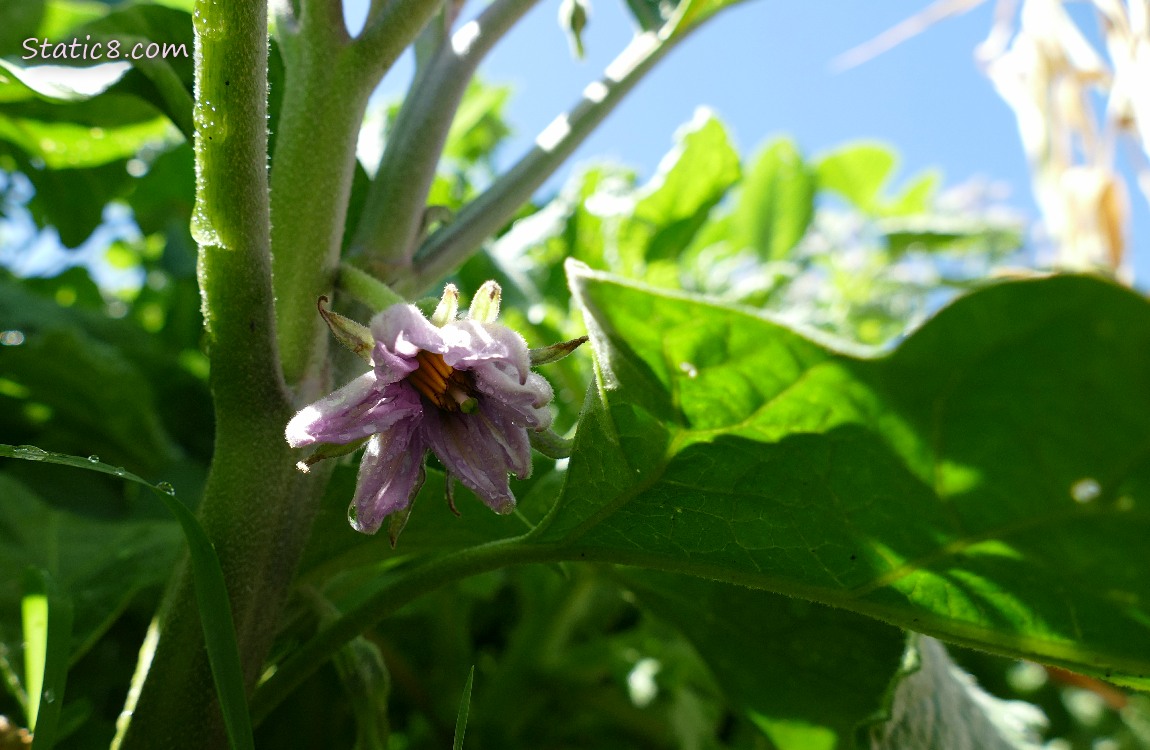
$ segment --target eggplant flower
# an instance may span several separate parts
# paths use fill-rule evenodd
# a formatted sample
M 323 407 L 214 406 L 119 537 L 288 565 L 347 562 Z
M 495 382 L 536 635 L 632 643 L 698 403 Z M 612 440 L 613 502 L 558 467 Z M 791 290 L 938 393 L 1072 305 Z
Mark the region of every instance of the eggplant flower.
M 549 432 L 552 416 L 548 408 L 553 394 L 547 381 L 531 370 L 532 357 L 521 335 L 493 321 L 498 313 L 500 288 L 491 281 L 478 292 L 466 319 L 455 320 L 459 294 L 450 284 L 430 322 L 413 304 L 395 304 L 373 317 L 369 329 L 320 308 L 338 336 L 336 320 L 343 325 L 345 342 L 368 357 L 372 370 L 299 412 L 286 426 L 286 439 L 293 448 L 325 443 L 357 446 L 367 440 L 349 516 L 354 529 L 374 534 L 389 515 L 393 543 L 424 480 L 424 462 L 428 450 L 436 455 L 448 472 L 448 488 L 455 477 L 495 512 L 505 514 L 514 511 L 515 499 L 508 482 L 509 473 L 523 479 L 531 474 L 531 433 Z

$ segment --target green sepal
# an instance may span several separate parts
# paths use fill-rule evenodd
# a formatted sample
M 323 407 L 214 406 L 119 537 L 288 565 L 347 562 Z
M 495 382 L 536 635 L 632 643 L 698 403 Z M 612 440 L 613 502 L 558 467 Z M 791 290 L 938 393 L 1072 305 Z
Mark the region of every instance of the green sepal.
M 532 367 L 554 363 L 564 358 L 580 346 L 588 341 L 588 336 L 581 336 L 571 340 L 529 350 L 530 363 Z
M 331 444 L 325 443 L 318 445 L 316 449 L 304 459 L 296 463 L 296 467 L 303 473 L 308 473 L 311 467 L 320 461 L 350 454 L 360 448 L 369 440 L 370 435 L 347 444 Z
M 369 363 L 371 362 L 371 354 L 374 347 L 374 339 L 368 327 L 346 317 L 325 308 L 325 304 L 330 300 L 325 296 L 320 296 L 317 302 L 317 308 L 334 336 L 345 347 Z
M 528 435 L 532 448 L 545 456 L 555 459 L 568 458 L 571 454 L 574 444 L 574 438 L 564 438 L 550 429 L 538 431 L 529 431 Z

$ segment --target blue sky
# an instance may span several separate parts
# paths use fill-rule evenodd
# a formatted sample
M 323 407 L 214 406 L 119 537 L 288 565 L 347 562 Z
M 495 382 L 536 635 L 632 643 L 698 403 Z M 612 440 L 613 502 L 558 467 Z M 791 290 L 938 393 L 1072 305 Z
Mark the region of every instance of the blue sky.
M 1037 216 L 1014 117 L 975 64 L 974 51 L 990 30 L 994 2 L 987 2 L 966 14 L 942 22 L 892 50 L 857 67 L 837 73 L 830 64 L 836 57 L 921 10 L 930 0 L 801 0 L 797 2 L 746 0 L 711 19 L 660 63 L 589 139 L 545 189 L 554 189 L 582 162 L 603 158 L 635 166 L 644 179 L 652 175 L 661 157 L 672 147 L 674 130 L 691 119 L 698 106 L 709 106 L 727 123 L 739 150 L 748 155 L 769 137 L 784 133 L 793 136 L 809 156 L 856 139 L 876 139 L 892 145 L 903 158 L 896 182 L 928 168 L 941 169 L 947 187 L 976 178 L 1002 183 L 1010 189 L 1007 201 L 1029 221 Z M 587 60 L 573 60 L 557 20 L 559 0 L 544 0 L 501 42 L 480 70 L 488 82 L 512 85 L 515 92 L 505 113 L 516 133 L 499 157 L 505 165 L 517 159 L 551 120 L 576 102 L 587 83 L 595 79 L 632 37 L 633 28 L 623 0 L 594 0 L 586 36 Z M 398 100 L 407 88 L 412 69 L 409 52 L 384 80 L 378 97 Z M 1141 195 L 1132 190 L 1134 244 L 1150 234 L 1150 211 Z M 45 236 L 36 255 L 49 267 L 64 257 Z M 365 15 L 367 0 L 345 0 L 351 26 Z M 1135 267 L 1141 287 L 1150 276 L 1150 254 L 1143 253 Z M 1070 5 L 1071 12 L 1081 16 L 1089 7 Z M 93 240 L 93 256 L 108 239 Z M 25 272 L 44 272 L 35 264 L 25 264 Z M 471 0 L 472 14 L 484 0 Z
M 768 0 L 749 0 L 720 14 L 675 50 L 643 81 L 577 153 L 572 163 L 603 156 L 638 166 L 648 175 L 672 144 L 673 133 L 701 105 L 712 107 L 729 126 L 741 151 L 749 152 L 773 134 L 791 133 L 809 154 L 858 138 L 886 140 L 903 155 L 903 176 L 928 167 L 941 167 L 950 183 L 978 175 L 1010 181 L 1028 198 L 1028 175 L 1012 116 L 974 64 L 973 51 L 989 30 L 991 4 L 946 22 L 863 65 L 844 72 L 831 71 L 831 60 L 919 10 L 924 1 L 875 3 L 832 0 L 781 3 Z M 557 0 L 540 3 L 499 45 L 480 70 L 489 82 L 513 84 L 515 91 L 507 115 L 518 136 L 503 155 L 514 159 L 555 115 L 574 104 L 585 84 L 597 76 L 629 39 L 633 30 L 621 0 L 593 0 L 585 62 L 573 61 L 557 21 Z M 403 59 L 384 82 L 380 95 L 396 97 L 403 93 L 411 73 L 410 59 Z M 350 0 L 348 14 L 353 18 L 364 0 Z
M 792 134 L 808 156 L 855 139 L 878 139 L 895 147 L 903 159 L 896 181 L 930 167 L 942 170 L 947 187 L 976 177 L 1004 183 L 1010 188 L 1008 203 L 1032 221 L 1037 215 L 1029 184 L 1029 174 L 1012 113 L 974 62 L 974 48 L 984 40 L 992 24 L 993 1 L 941 23 L 867 63 L 842 72 L 832 71 L 831 60 L 926 7 L 928 0 L 865 2 L 857 0 L 810 0 L 799 2 L 748 0 L 721 13 L 672 52 L 586 142 L 561 174 L 566 175 L 579 162 L 604 157 L 638 167 L 648 177 L 672 144 L 673 132 L 703 104 L 713 109 L 727 123 L 740 150 L 747 155 L 773 134 Z M 594 79 L 631 37 L 632 27 L 622 0 L 593 0 L 585 62 L 573 61 L 557 21 L 558 0 L 541 3 L 503 40 L 480 70 L 489 82 L 512 84 L 516 90 L 506 114 L 517 134 L 501 156 L 510 162 L 528 147 L 536 134 L 559 113 L 574 104 L 586 83 Z M 411 74 L 410 59 L 402 60 L 383 83 L 380 95 L 395 98 L 403 94 Z M 1150 223 L 1144 199 L 1133 190 L 1134 237 L 1145 236 Z M 348 19 L 362 15 L 366 0 L 349 0 Z M 1137 268 L 1141 283 L 1150 275 L 1150 259 L 1143 257 Z

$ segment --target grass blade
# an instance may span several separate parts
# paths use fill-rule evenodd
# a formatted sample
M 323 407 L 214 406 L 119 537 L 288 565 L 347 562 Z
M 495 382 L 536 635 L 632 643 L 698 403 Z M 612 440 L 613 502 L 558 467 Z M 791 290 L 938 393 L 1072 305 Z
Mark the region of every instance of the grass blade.
M 69 661 L 73 615 L 71 602 L 57 587 L 47 571 L 33 568 L 26 571 L 21 606 L 24 647 L 28 721 L 37 750 L 49 750 L 54 743 L 63 699 Z
M 465 732 L 468 720 L 470 704 L 474 675 L 474 664 L 470 670 L 461 698 L 457 719 L 453 744 L 453 750 L 462 750 Z

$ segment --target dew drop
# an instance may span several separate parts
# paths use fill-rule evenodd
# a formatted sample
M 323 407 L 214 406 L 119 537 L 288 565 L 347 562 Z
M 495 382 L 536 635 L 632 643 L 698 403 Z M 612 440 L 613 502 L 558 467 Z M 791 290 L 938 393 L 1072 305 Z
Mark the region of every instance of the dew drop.
M 168 482 L 164 481 L 165 482 L 160 482 L 156 485 L 156 489 L 166 494 L 171 495 L 175 495 L 175 490 L 172 484 Z
M 45 689 L 42 694 L 42 698 L 43 702 L 48 703 L 53 703 L 55 700 L 55 695 L 53 689 Z
M 99 463 L 101 459 L 98 455 L 93 454 L 93 455 L 88 456 L 87 460 L 92 463 Z
M 689 362 L 681 362 L 679 365 L 679 369 L 690 379 L 697 378 L 698 372 L 695 366 Z
M 1073 499 L 1077 502 L 1083 504 L 1091 502 L 1101 494 L 1101 487 L 1097 480 L 1090 478 L 1083 478 L 1074 483 L 1071 487 L 1070 492 Z
M 19 330 L 7 330 L 0 332 L 0 345 L 5 346 L 18 346 L 23 344 L 25 340 L 25 336 L 23 332 Z
M 114 474 L 117 476 L 122 477 L 126 476 L 127 472 L 123 467 L 116 467 L 114 470 Z
M 201 203 L 197 202 L 191 222 L 191 234 L 198 244 L 202 246 L 223 246 L 220 236 L 213 225 Z
M 38 461 L 42 460 L 48 456 L 48 452 L 36 446 L 28 445 L 22 445 L 15 448 L 16 457 L 34 461 Z
M 356 505 L 354 502 L 349 505 L 347 513 L 348 522 L 355 531 L 364 532 L 358 521 Z

